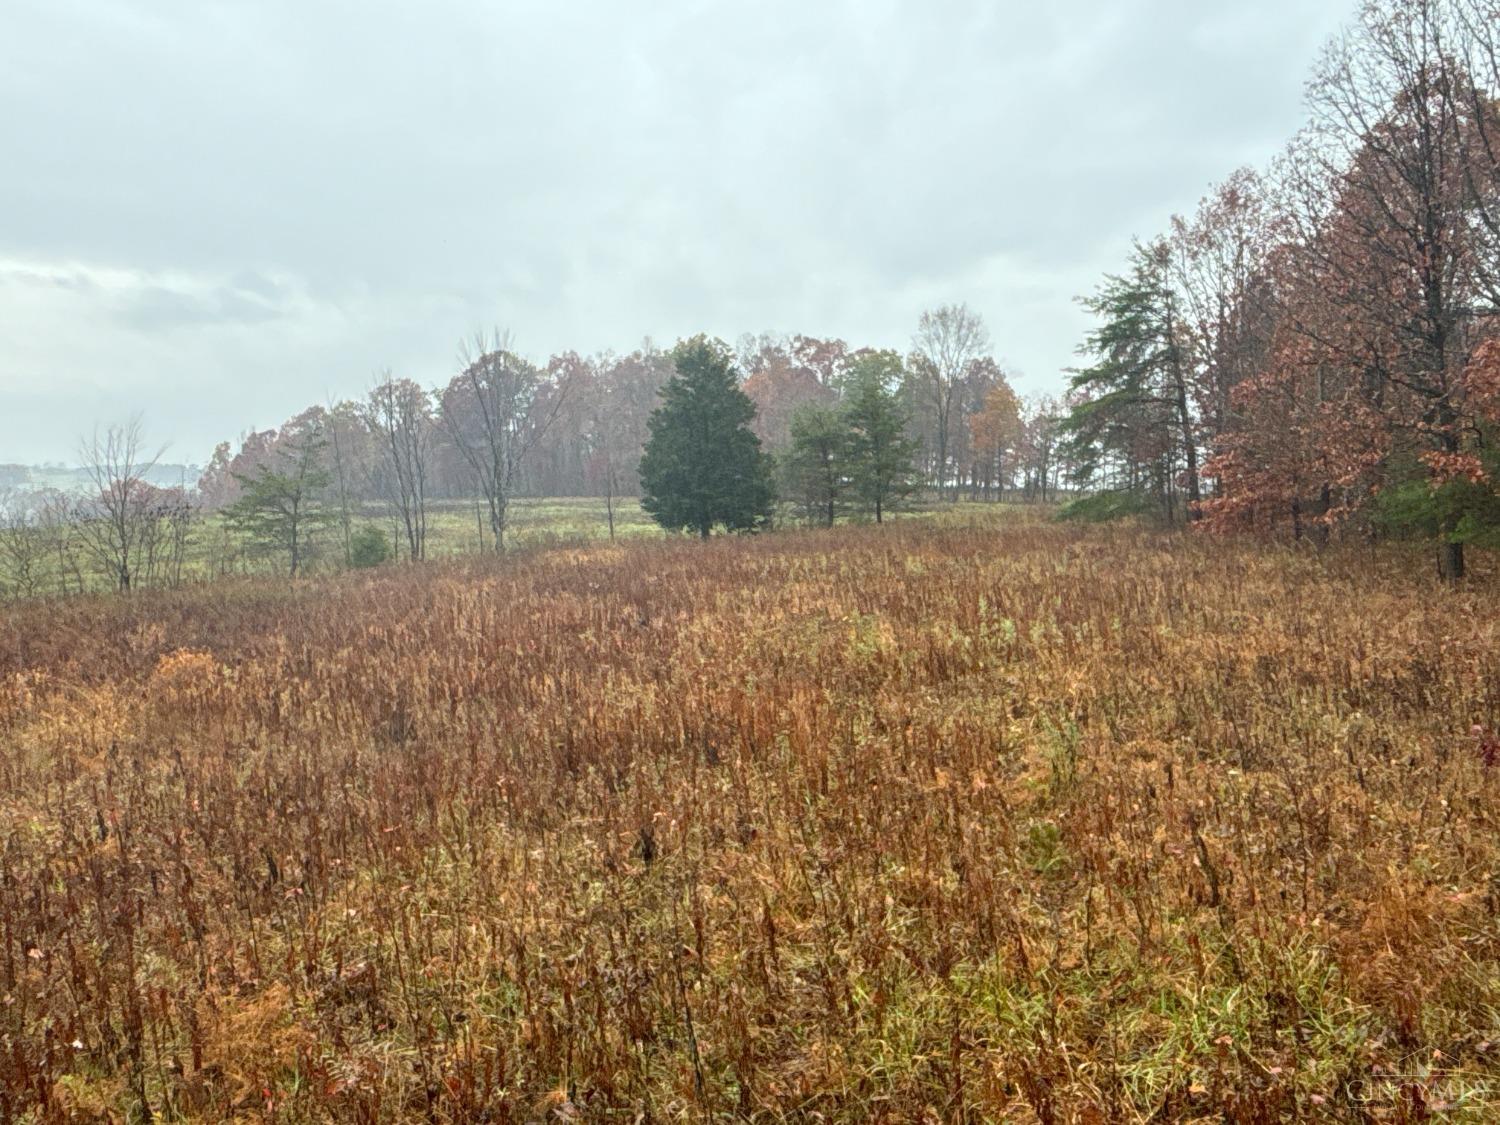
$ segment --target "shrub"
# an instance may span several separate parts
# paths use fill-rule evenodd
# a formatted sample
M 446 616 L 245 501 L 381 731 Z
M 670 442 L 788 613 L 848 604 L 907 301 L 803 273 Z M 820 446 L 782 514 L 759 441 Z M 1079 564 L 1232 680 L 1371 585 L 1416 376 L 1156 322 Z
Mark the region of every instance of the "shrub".
M 1067 521 L 1090 523 L 1106 522 L 1130 517 L 1151 516 L 1157 512 L 1157 507 L 1151 499 L 1138 493 L 1123 491 L 1106 491 L 1080 497 L 1064 505 L 1058 510 L 1057 518 Z
M 389 561 L 392 556 L 390 540 L 383 528 L 373 524 L 364 524 L 353 533 L 350 544 L 350 564 L 356 568 L 371 568 Z

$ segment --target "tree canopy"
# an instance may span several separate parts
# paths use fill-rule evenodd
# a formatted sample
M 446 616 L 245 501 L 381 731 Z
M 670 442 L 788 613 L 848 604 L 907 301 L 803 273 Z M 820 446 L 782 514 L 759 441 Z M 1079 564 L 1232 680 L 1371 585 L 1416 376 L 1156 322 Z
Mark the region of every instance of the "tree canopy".
M 640 463 L 642 506 L 664 529 L 695 532 L 706 539 L 716 526 L 735 531 L 755 530 L 768 525 L 775 496 L 770 461 L 750 427 L 756 407 L 742 389 L 729 347 L 720 341 L 700 336 L 681 342 L 673 352 L 674 374 L 661 389 L 661 402 L 648 421 L 649 436 Z

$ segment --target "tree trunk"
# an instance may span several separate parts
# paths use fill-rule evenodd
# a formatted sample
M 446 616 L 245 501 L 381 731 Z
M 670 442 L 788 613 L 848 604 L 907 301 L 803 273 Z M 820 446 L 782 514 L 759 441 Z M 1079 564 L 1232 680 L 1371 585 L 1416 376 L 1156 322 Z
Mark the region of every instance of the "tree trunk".
M 947 439 L 946 435 L 947 419 L 947 411 L 940 408 L 938 417 L 939 431 L 937 438 L 937 453 L 936 478 L 938 500 L 941 501 L 945 493 L 947 461 Z
M 1456 582 L 1464 576 L 1464 544 L 1449 540 L 1448 535 L 1454 533 L 1454 523 L 1458 521 L 1447 516 L 1443 523 L 1443 541 L 1437 545 L 1437 575 L 1446 582 Z
M 606 510 L 609 540 L 615 542 L 614 483 L 614 476 L 612 467 L 607 462 L 606 471 Z
M 495 494 L 491 499 L 491 521 L 495 550 L 498 554 L 504 550 L 504 540 L 508 517 L 508 498 L 504 491 L 497 487 Z
M 1195 435 L 1185 382 L 1178 363 L 1174 359 L 1174 374 L 1176 405 L 1185 459 L 1185 473 L 1188 497 L 1188 520 L 1198 519 L 1198 507 L 1201 500 L 1201 493 Z
M 1319 498 L 1319 511 L 1320 519 L 1317 530 L 1317 541 L 1320 548 L 1326 548 L 1330 542 L 1331 530 L 1327 516 L 1331 507 L 1331 486 L 1325 482 L 1320 489 Z
M 1460 542 L 1445 541 L 1438 543 L 1438 572 L 1441 579 L 1446 582 L 1456 582 L 1464 577 L 1465 571 L 1464 545 Z

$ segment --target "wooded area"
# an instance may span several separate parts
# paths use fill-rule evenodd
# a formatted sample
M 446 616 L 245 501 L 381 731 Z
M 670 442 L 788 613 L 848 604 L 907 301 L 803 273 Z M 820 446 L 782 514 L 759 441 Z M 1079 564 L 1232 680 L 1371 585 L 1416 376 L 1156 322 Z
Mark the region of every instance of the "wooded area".
M 1109 278 L 1086 304 L 1100 322 L 1082 350 L 1087 362 L 1073 377 L 1066 430 L 1081 480 L 1151 498 L 1163 512 L 1201 519 L 1215 528 L 1243 527 L 1325 539 L 1342 528 L 1363 536 L 1419 534 L 1437 541 L 1441 575 L 1462 577 L 1465 543 L 1494 543 L 1500 530 L 1496 437 L 1500 430 L 1500 65 L 1500 20 L 1487 0 L 1395 0 L 1366 4 L 1349 32 L 1328 48 L 1307 89 L 1311 120 L 1269 170 L 1238 170 L 1160 238 L 1138 243 L 1123 275 Z
M 385 540 L 368 558 L 425 559 L 433 507 L 471 503 L 486 551 L 505 547 L 510 506 L 517 497 L 600 497 L 611 533 L 620 502 L 643 496 L 643 453 L 684 352 L 703 340 L 722 367 L 736 420 L 717 442 L 696 441 L 695 480 L 725 469 L 714 460 L 738 444 L 738 430 L 764 454 L 767 495 L 758 502 L 765 518 L 747 523 L 717 511 L 709 526 L 749 529 L 767 526 L 778 493 L 784 518 L 828 525 L 847 514 L 879 522 L 919 492 L 949 500 L 1053 499 L 1066 482 L 1068 466 L 1058 450 L 1059 409 L 1052 399 L 1019 400 L 989 349 L 989 335 L 975 312 L 959 304 L 923 314 L 909 355 L 807 337 L 743 337 L 737 347 L 697 337 L 665 351 L 648 344 L 627 356 L 562 354 L 539 366 L 519 355 L 504 332 L 476 336 L 461 346 L 458 374 L 434 391 L 385 371 L 361 399 L 309 407 L 279 427 L 220 444 L 194 487 L 162 487 L 146 480 L 156 459 L 140 419 L 96 433 L 80 450 L 93 482 L 87 495 L 15 490 L 1 536 L 0 580 L 16 596 L 87 589 L 93 577 L 120 590 L 180 582 L 189 534 L 215 515 L 241 536 L 245 550 L 277 558 L 282 571 L 296 576 L 316 556 L 356 565 L 356 541 Z M 685 416 L 679 424 L 691 431 L 700 421 Z

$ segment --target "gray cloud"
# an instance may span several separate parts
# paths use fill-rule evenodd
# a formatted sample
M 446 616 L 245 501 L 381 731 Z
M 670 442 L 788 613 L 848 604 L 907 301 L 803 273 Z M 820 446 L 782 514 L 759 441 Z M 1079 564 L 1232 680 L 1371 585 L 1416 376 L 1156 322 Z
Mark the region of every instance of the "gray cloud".
M 174 288 L 154 283 L 122 289 L 116 315 L 122 323 L 138 331 L 151 334 L 182 328 L 264 324 L 287 314 L 285 289 L 255 273 L 244 273 L 227 283 L 204 288 L 193 286 Z
M 0 461 L 66 456 L 78 430 L 138 408 L 178 457 L 201 457 L 216 439 L 277 422 L 313 400 L 360 391 L 386 365 L 431 383 L 446 377 L 457 338 L 484 323 L 508 324 L 525 350 L 622 348 L 692 332 L 803 331 L 901 347 L 925 304 L 966 299 L 987 318 L 998 350 L 1022 371 L 1022 390 L 1055 389 L 1085 323 L 1071 300 L 1120 262 L 1132 234 L 1150 235 L 1240 163 L 1265 161 L 1301 123 L 1301 84 L 1319 45 L 1348 14 L 1349 0 L 1270 0 L 1260 5 L 1207 5 L 1198 0 L 1070 0 L 1045 6 L 1013 0 L 769 0 L 749 6 L 698 0 L 627 5 L 598 0 L 481 0 L 200 3 L 195 0 L 9 0 L 0 50 L 0 318 Z

